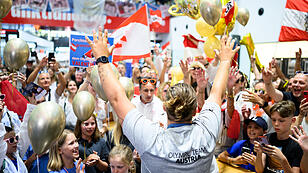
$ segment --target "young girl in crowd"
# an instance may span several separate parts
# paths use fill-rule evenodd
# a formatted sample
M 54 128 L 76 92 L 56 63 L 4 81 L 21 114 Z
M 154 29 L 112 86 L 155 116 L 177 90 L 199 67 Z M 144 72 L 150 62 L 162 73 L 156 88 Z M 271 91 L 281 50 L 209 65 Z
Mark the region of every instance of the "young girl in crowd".
M 86 163 L 86 172 L 92 172 L 90 173 L 101 172 L 99 173 L 104 172 L 108 170 L 108 165 L 107 161 L 109 152 L 109 150 L 104 139 L 102 138 L 101 138 L 97 125 L 96 117 L 93 113 L 92 115 L 88 120 L 84 121 L 77 120 L 76 126 L 75 129 L 75 134 L 78 139 L 79 147 L 80 158 Z
M 19 136 L 17 136 L 12 128 L 7 126 L 5 127 L 6 133 L 4 137 L 4 140 L 7 144 L 7 148 L 6 155 L 4 159 L 3 164 L 1 168 L 0 172 L 17 173 L 26 173 L 28 172 L 26 167 L 22 159 L 20 158 L 19 153 L 17 150 L 17 145 L 19 140 Z
M 74 161 L 79 158 L 78 143 L 76 138 L 73 132 L 70 131 L 65 129 L 62 134 L 58 139 L 56 143 L 50 148 L 49 155 L 49 159 L 47 168 L 50 173 L 84 173 L 85 166 L 81 163 L 81 159 L 77 160 L 79 161 Z
M 109 154 L 109 159 L 111 171 L 113 173 L 136 173 L 136 170 L 133 157 L 132 151 L 128 146 L 120 144 L 120 145 L 114 147 Z

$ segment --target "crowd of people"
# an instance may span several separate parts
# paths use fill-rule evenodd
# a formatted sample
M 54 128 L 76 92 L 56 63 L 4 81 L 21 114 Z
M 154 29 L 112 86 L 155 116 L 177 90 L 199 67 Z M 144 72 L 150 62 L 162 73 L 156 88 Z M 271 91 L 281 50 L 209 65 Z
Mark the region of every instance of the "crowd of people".
M 164 55 L 156 47 L 152 56 L 144 60 L 145 64 L 134 64 L 131 79 L 134 85 L 134 97 L 129 99 L 107 60 L 103 61 L 111 53 L 107 46 L 107 31 L 103 32 L 101 28 L 94 35 L 94 40 L 87 40 L 95 57 L 102 86 L 108 101 L 102 100 L 92 86 L 90 78 L 92 66 L 82 71 L 71 66 L 66 74 L 60 71 L 61 67 L 55 59 L 45 59 L 27 62 L 25 73 L 10 75 L 7 67 L 2 67 L 1 82 L 8 80 L 29 102 L 24 115 L 20 115 L 6 108 L 5 95 L 0 94 L 0 149 L 5 152 L 0 152 L 0 172 L 41 172 L 81 173 L 110 172 L 114 173 L 159 172 L 219 172 L 217 162 L 233 165 L 255 172 L 273 172 L 304 173 L 308 172 L 308 105 L 305 94 L 308 89 L 308 75 L 300 69 L 301 53 L 296 51 L 297 71 L 292 78 L 287 78 L 281 71 L 274 57 L 268 66 L 259 72 L 255 65 L 253 56 L 251 60 L 252 68 L 255 77 L 254 81 L 249 81 L 246 75 L 240 71 L 237 66 L 231 66 L 232 59 L 240 47 L 234 47 L 234 40 L 226 36 L 221 37 L 221 50 L 217 50 L 215 59 L 211 61 L 204 56 L 182 59 L 179 65 L 184 75 L 183 79 L 172 85 L 171 58 Z M 44 153 L 35 153 L 28 136 L 28 119 L 35 106 L 46 101 L 53 101 L 59 104 L 63 110 L 66 118 L 65 129 L 49 150 Z M 94 112 L 89 119 L 82 121 L 77 118 L 72 107 L 74 96 L 81 91 L 87 91 L 95 97 L 96 103 Z M 125 77 L 126 67 L 123 62 L 118 62 L 117 67 L 120 76 Z M 113 120 L 114 127 L 109 126 Z M 21 87 L 16 83 L 22 83 Z

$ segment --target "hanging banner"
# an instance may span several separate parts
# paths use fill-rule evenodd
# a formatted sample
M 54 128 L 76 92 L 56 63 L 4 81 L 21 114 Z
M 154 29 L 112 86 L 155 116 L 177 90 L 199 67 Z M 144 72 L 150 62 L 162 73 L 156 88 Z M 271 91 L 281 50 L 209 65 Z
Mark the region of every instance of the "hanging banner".
M 75 67 L 81 67 L 85 68 L 90 66 L 95 65 L 95 59 L 92 54 L 92 51 L 90 46 L 87 42 L 84 35 L 71 35 L 70 40 L 70 66 Z M 108 38 L 108 46 L 112 46 L 113 44 L 113 38 Z M 88 35 L 89 39 L 93 40 L 93 37 Z M 112 62 L 112 59 L 109 59 L 110 62 Z M 108 57 L 111 58 L 111 57 L 112 56 Z
M 127 18 L 144 5 L 118 1 L 112 1 L 90 0 L 86 1 L 74 0 L 76 1 L 68 0 L 41 0 L 39 4 L 37 0 L 30 0 L 28 1 L 14 1 L 13 6 L 7 16 L 2 19 L 2 23 L 23 24 L 29 24 L 45 26 L 62 27 L 70 27 L 75 29 L 78 31 L 91 34 L 93 29 L 97 29 L 101 24 L 105 29 L 114 30 Z M 165 16 L 163 15 L 161 27 L 152 29 L 156 32 L 168 33 L 170 20 L 169 16 Z M 85 4 L 86 2 L 91 4 L 91 7 Z

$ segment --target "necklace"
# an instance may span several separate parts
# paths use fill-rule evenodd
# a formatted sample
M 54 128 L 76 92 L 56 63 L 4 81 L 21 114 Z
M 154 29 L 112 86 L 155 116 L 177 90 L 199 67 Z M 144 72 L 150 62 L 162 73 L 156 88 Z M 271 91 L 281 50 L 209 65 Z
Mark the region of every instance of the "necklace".
M 67 172 L 65 173 L 69 173 L 65 167 L 64 168 L 64 170 Z

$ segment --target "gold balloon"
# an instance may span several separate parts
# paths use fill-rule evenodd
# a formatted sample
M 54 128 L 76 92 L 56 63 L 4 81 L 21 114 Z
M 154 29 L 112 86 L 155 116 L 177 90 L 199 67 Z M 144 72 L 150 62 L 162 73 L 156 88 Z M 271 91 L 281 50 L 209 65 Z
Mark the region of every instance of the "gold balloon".
M 238 13 L 236 17 L 237 20 L 241 25 L 246 26 L 247 22 L 248 24 L 249 16 L 250 16 L 249 13 L 248 9 L 244 8 L 239 8 L 238 11 Z
M 175 0 L 176 4 L 171 6 L 170 7 L 168 11 L 171 15 L 176 16 L 187 16 L 195 20 L 199 18 L 200 17 L 199 6 L 199 0 Z
M 216 28 L 206 23 L 202 17 L 200 17 L 196 22 L 196 31 L 201 35 L 199 36 L 206 37 L 211 36 L 215 34 L 216 30 Z
M 90 80 L 93 88 L 100 98 L 104 100 L 105 101 L 107 101 L 108 100 L 106 96 L 102 87 L 102 85 L 100 81 L 100 77 L 98 71 L 98 67 L 96 64 L 92 69 L 91 71 Z M 117 78 L 118 79 L 120 75 L 119 74 L 118 70 L 117 69 L 114 65 L 110 63 L 111 66 L 114 73 Z
M 126 95 L 129 100 L 131 100 L 134 94 L 134 83 L 133 85 L 132 79 L 125 77 L 120 77 L 119 80 L 121 84 L 125 91 Z
M 20 68 L 24 65 L 26 64 L 27 60 L 29 57 L 29 53 L 30 53 L 28 44 L 23 40 L 19 38 L 15 38 L 8 41 L 4 48 L 4 53 L 3 55 L 6 66 L 7 66 L 11 69 L 15 69 L 16 70 Z
M 63 111 L 61 106 L 54 102 L 44 102 L 38 105 L 37 105 L 30 115 L 28 122 L 28 135 L 30 139 L 33 149 L 36 154 L 41 154 L 48 150 L 62 133 L 65 127 L 65 116 L 64 111 Z
M 86 91 L 80 91 L 82 92 L 78 92 L 74 97 L 72 105 L 73 106 L 73 110 L 78 119 L 82 121 L 88 120 L 93 113 L 95 109 L 95 105 L 96 103 L 95 99 L 93 95 Z
M 208 37 L 204 44 L 204 51 L 207 56 L 211 58 L 215 58 L 215 54 L 214 49 L 220 50 L 221 47 L 220 42 L 215 36 L 211 36 L 209 37 Z
M 0 0 L 0 19 L 4 18 L 8 13 L 10 10 L 12 6 L 12 0 Z
M 200 3 L 200 12 L 202 16 L 206 23 L 207 23 L 212 26 L 215 26 L 218 22 L 221 16 L 222 12 L 222 5 L 220 0 L 201 0 Z

